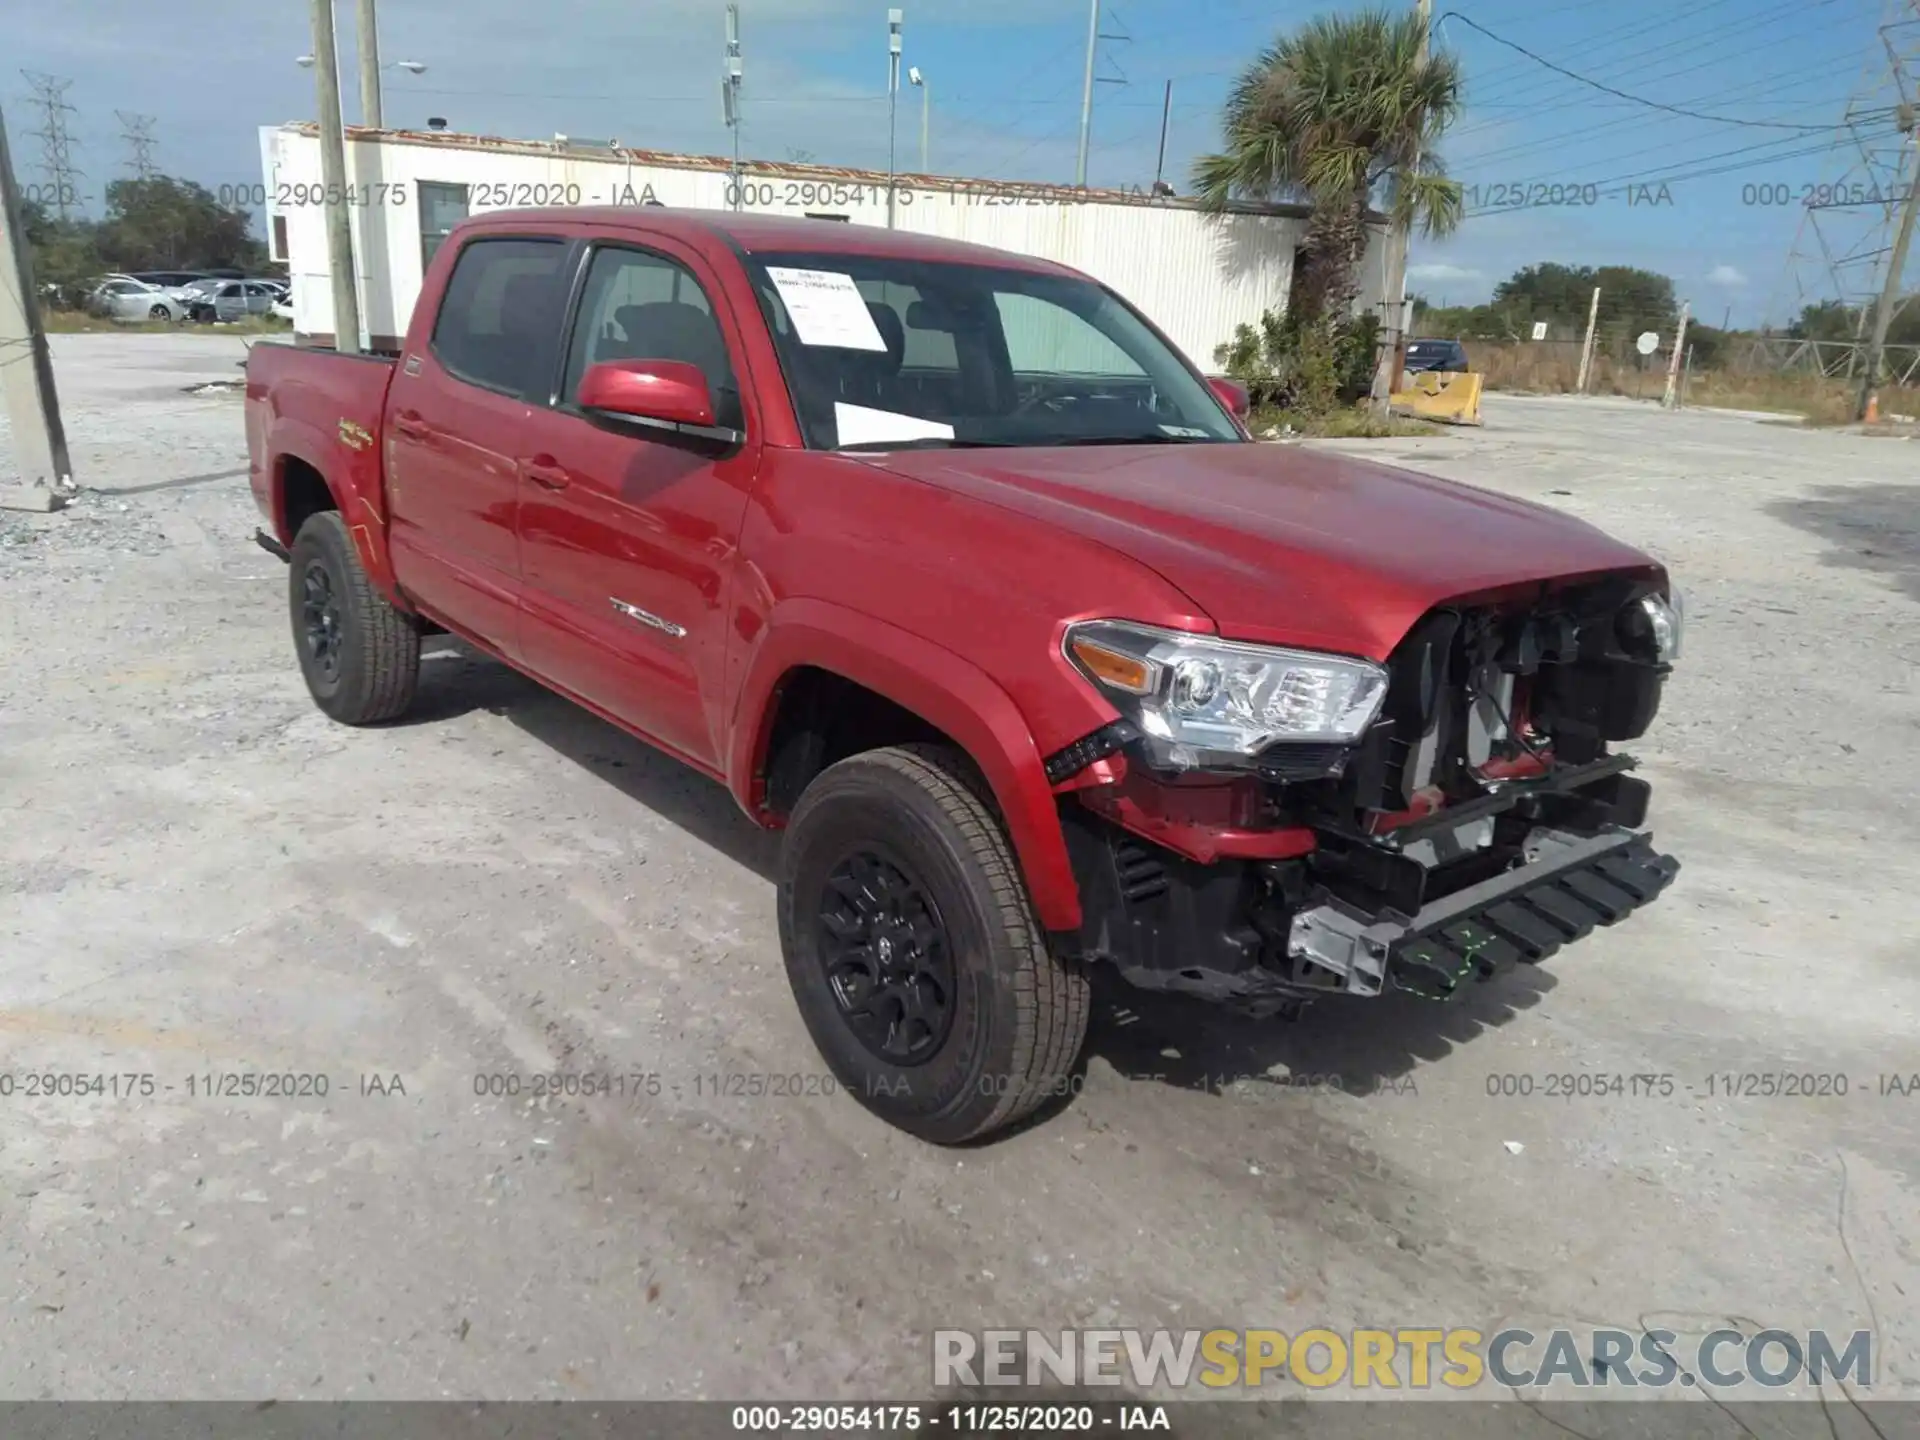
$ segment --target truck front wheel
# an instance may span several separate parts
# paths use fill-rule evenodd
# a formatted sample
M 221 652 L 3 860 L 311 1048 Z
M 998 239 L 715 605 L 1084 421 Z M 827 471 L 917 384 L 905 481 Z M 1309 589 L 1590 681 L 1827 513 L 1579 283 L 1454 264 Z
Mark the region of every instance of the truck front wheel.
M 802 794 L 788 825 L 779 891 L 779 924 L 788 977 L 805 1022 L 823 1058 L 841 1084 L 879 1117 L 924 1139 L 945 1145 L 974 1140 L 1017 1122 L 1072 1085 L 1091 1007 L 1088 979 L 1080 969 L 1053 956 L 1031 908 L 1015 857 L 996 817 L 968 782 L 963 758 L 943 747 L 915 745 L 864 752 L 825 769 Z
M 419 631 L 372 586 L 337 511 L 313 514 L 302 525 L 291 549 L 289 572 L 290 621 L 302 672 L 316 705 L 333 720 L 356 726 L 394 719 L 407 710 L 415 693 L 419 662 Z

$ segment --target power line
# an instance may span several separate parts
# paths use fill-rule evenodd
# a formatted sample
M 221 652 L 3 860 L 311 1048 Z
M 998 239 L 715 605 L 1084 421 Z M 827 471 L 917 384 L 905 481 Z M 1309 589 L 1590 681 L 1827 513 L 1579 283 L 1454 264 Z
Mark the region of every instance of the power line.
M 42 159 L 39 169 L 46 175 L 52 194 L 52 205 L 61 221 L 65 221 L 81 207 L 81 199 L 76 182 L 84 173 L 73 164 L 66 116 L 78 113 L 64 97 L 72 81 L 41 73 L 22 70 L 34 93 L 34 99 L 29 102 L 40 110 L 42 118 L 41 128 L 26 133 L 41 141 Z
M 1491 162 L 1546 148 L 1561 148 L 1566 141 L 1585 141 L 1599 135 L 1635 130 L 1651 125 L 1669 124 L 1660 114 L 1634 114 L 1600 122 L 1578 125 L 1571 129 L 1545 133 L 1534 139 L 1518 142 L 1473 156 L 1470 162 L 1475 169 Z M 1755 90 L 1767 91 L 1767 100 L 1776 100 L 1799 84 L 1826 84 L 1828 78 L 1823 74 L 1805 75 L 1793 80 L 1790 70 L 1787 75 L 1769 74 L 1720 91 L 1709 92 L 1695 100 L 1696 104 L 1734 99 Z M 1800 103 L 1810 105 L 1822 102 L 1806 101 Z
M 1639 76 L 1644 81 L 1668 81 L 1759 52 L 1779 49 L 1780 41 L 1776 38 L 1729 53 L 1717 52 L 1708 60 L 1674 70 L 1658 69 Z M 1800 58 L 1786 74 L 1799 76 L 1799 84 L 1810 80 L 1824 82 L 1825 77 L 1817 73 L 1824 60 Z M 1761 88 L 1759 82 L 1750 79 L 1730 88 L 1691 100 L 1688 105 L 1696 108 L 1721 95 L 1737 95 Z M 1542 102 L 1526 99 L 1528 86 L 1508 96 L 1504 104 L 1536 107 Z M 1831 57 L 1835 63 L 1850 58 L 1857 51 L 1851 47 L 1846 53 Z M 1471 133 L 1477 127 L 1472 123 L 1459 127 L 1455 134 Z M 1619 58 L 1622 62 L 1640 58 L 1640 52 Z M 1645 123 L 1659 123 L 1659 115 L 1648 115 Z M 1793 87 L 1775 85 L 1774 93 Z M 1793 0 L 1793 8 L 1799 13 L 1799 0 Z M 1550 78 L 1545 82 L 1550 86 L 1558 82 Z
M 1452 19 L 1524 55 L 1550 70 L 1605 93 L 1651 108 L 1687 118 L 1752 127 L 1786 129 L 1806 133 L 1830 130 L 1831 126 L 1809 126 L 1750 120 L 1737 117 L 1717 116 L 1671 106 L 1623 91 L 1563 67 L 1514 42 L 1507 40 L 1455 11 L 1448 11 L 1440 18 L 1442 22 Z
M 1654 44 L 1637 47 L 1616 55 L 1602 53 L 1629 39 L 1663 29 L 1675 22 L 1665 17 L 1585 45 L 1579 38 L 1568 39 L 1589 66 L 1597 70 L 1625 66 L 1638 62 L 1658 64 L 1669 52 L 1691 53 L 1703 42 L 1718 38 L 1716 32 L 1725 28 L 1718 20 L 1704 31 L 1680 31 Z M 1547 93 L 1556 82 L 1553 78 L 1534 75 L 1531 62 L 1525 59 L 1498 66 L 1478 77 L 1480 82 L 1510 74 L 1532 76 L 1520 81 L 1516 96 Z M 1786 0 L 1778 6 L 1743 16 L 1739 28 L 1747 34 L 1780 17 L 1804 14 L 1808 10 L 1837 0 L 1815 0 L 1810 7 L 1805 0 Z M 1713 0 L 1690 11 L 1686 19 L 1696 19 L 1721 7 L 1746 0 Z M 1715 55 L 1716 62 L 1730 57 Z

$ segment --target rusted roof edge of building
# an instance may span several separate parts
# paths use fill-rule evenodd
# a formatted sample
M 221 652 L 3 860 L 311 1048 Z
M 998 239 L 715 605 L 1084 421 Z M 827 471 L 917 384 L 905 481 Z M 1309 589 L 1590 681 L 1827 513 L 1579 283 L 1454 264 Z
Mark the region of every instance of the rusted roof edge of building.
M 630 147 L 567 144 L 560 141 L 535 141 L 431 130 L 347 128 L 347 139 L 491 153 L 640 165 L 723 174 L 734 170 L 731 158 L 703 156 Z M 957 195 L 972 193 L 1009 198 L 1030 198 L 1206 212 L 1207 208 L 1193 196 L 1154 196 L 1145 188 L 1119 189 L 897 172 L 891 180 L 902 189 L 949 191 Z M 741 159 L 742 175 L 810 181 L 835 181 L 884 186 L 890 180 L 885 172 L 804 162 Z M 1309 219 L 1312 207 L 1297 203 L 1232 201 L 1225 213 L 1292 219 Z M 294 120 L 277 128 L 309 136 L 318 135 L 315 122 Z M 1384 216 L 1369 214 L 1369 224 L 1384 224 Z

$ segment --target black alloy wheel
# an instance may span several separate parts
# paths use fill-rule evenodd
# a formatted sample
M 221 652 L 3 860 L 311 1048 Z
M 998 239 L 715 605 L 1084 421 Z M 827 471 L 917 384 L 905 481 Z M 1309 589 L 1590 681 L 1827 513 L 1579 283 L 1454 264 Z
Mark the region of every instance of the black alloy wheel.
M 302 579 L 301 615 L 304 641 L 310 662 L 318 676 L 328 684 L 336 683 L 340 672 L 342 624 L 339 602 L 334 590 L 331 577 L 325 564 L 316 561 L 308 565 Z
M 852 1033 L 871 1053 L 894 1066 L 922 1064 L 939 1051 L 953 1025 L 956 982 L 949 941 L 937 904 L 923 883 L 904 864 L 867 848 L 848 855 L 829 875 L 818 904 L 818 955 L 835 1002 Z

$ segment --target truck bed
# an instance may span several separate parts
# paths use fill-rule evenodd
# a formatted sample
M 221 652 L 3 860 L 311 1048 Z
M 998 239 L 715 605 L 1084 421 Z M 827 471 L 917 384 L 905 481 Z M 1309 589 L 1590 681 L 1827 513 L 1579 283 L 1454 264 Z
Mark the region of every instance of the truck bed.
M 285 514 L 277 509 L 268 456 L 304 461 L 320 473 L 340 472 L 339 456 L 346 451 L 345 477 L 349 490 L 377 498 L 381 492 L 379 440 L 386 396 L 397 358 L 383 355 L 347 355 L 332 349 L 278 344 L 257 344 L 250 349 L 246 363 L 245 419 L 250 461 L 250 482 L 259 505 L 282 546 L 293 542 Z

